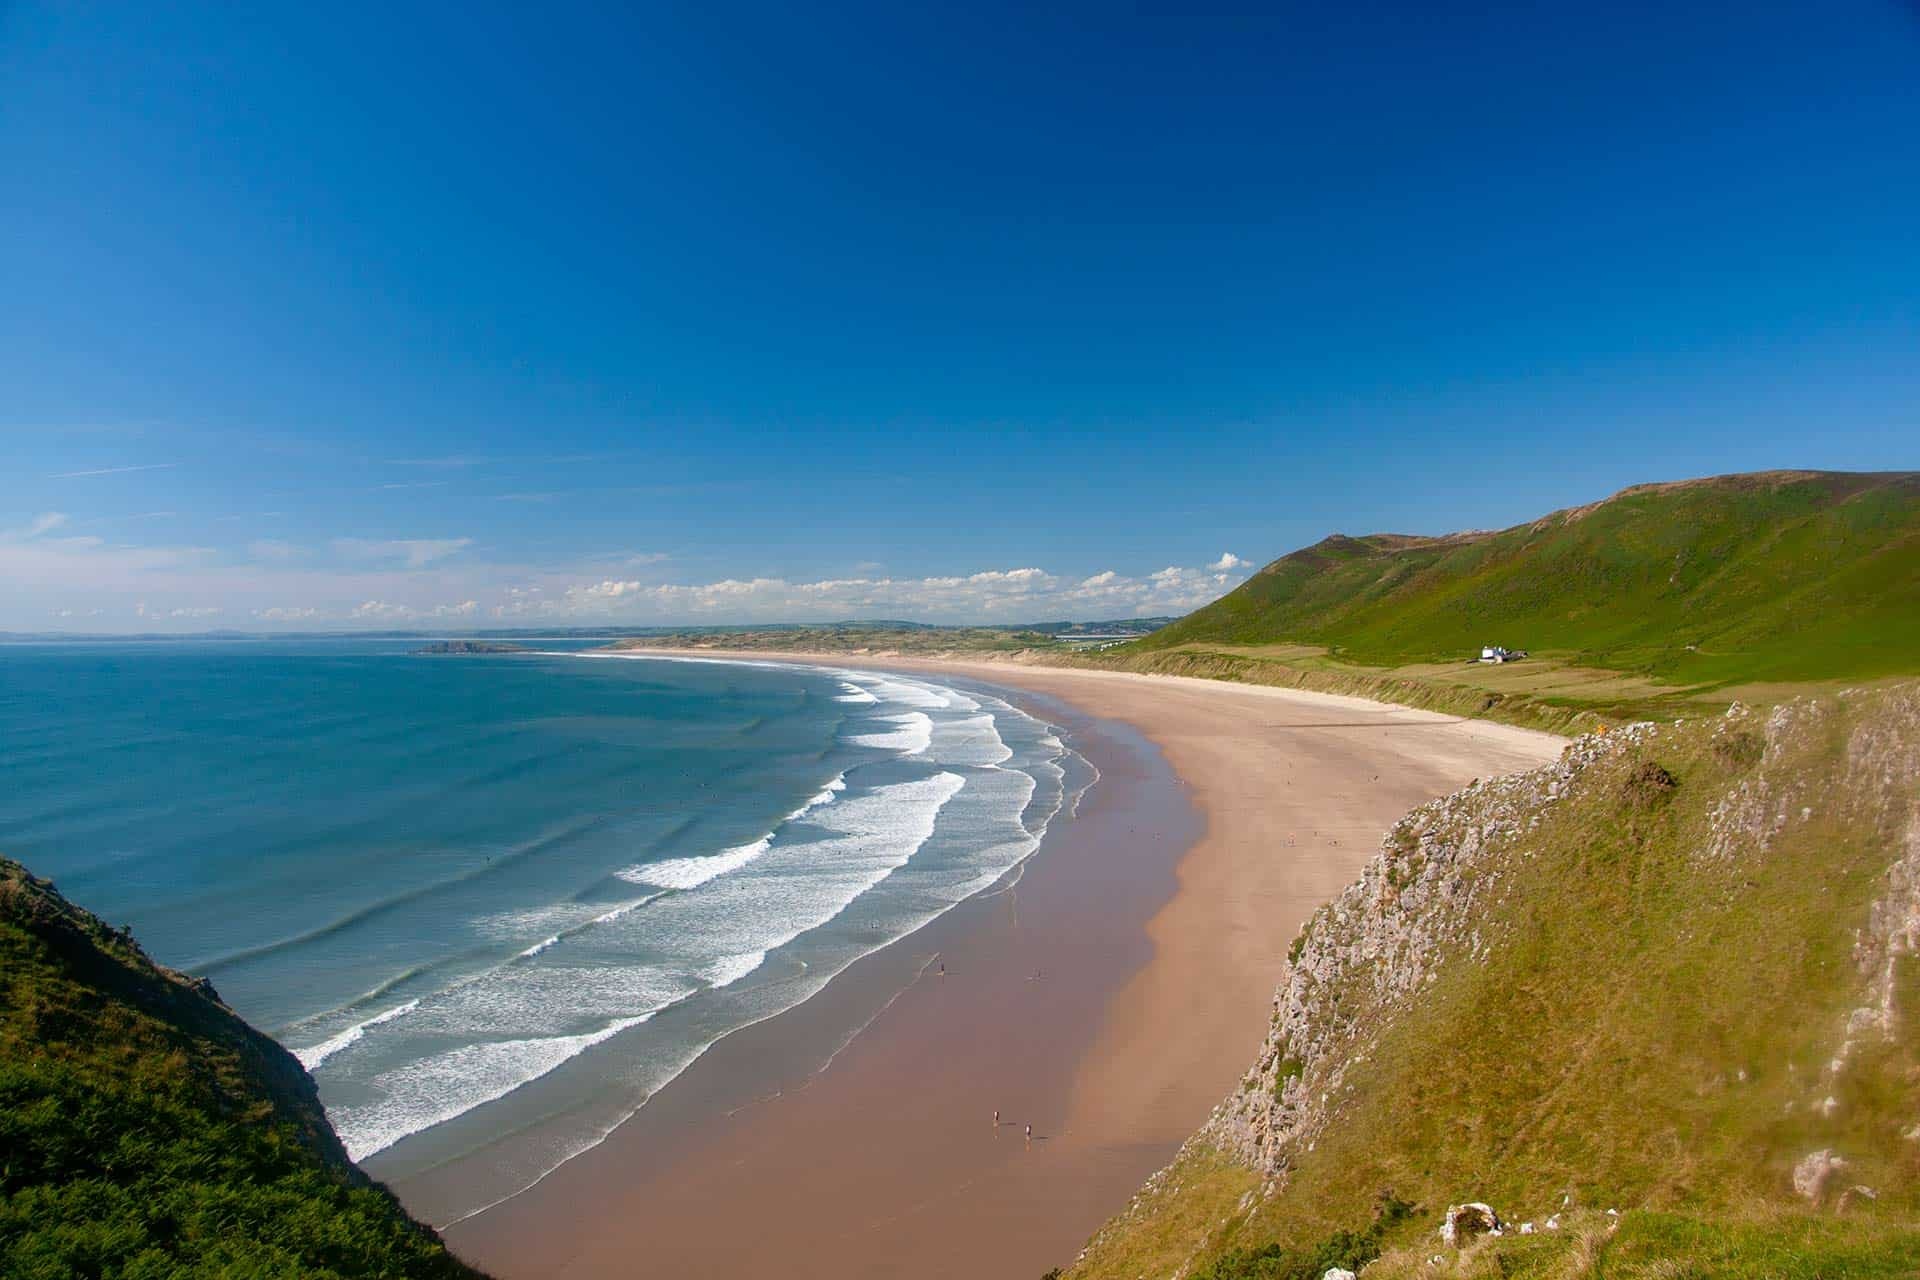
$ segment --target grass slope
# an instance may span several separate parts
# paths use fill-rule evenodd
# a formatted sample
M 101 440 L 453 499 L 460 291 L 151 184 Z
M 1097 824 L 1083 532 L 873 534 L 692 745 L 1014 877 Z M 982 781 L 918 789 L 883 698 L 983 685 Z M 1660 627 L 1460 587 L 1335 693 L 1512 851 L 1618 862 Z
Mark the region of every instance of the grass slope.
M 221 1004 L 209 986 L 157 966 L 128 937 L 74 906 L 15 862 L 0 859 L 0 1275 L 28 1280 L 80 1277 L 473 1277 L 479 1274 L 454 1259 L 431 1230 L 411 1220 L 392 1196 L 355 1169 L 326 1121 L 311 1080 L 292 1057 Z
M 1390 833 L 1367 876 L 1303 929 L 1263 1058 L 1210 1124 L 1087 1249 L 1075 1276 L 1241 1278 L 1292 1275 L 1358 1240 L 1383 1253 L 1365 1277 L 1458 1275 L 1755 1276 L 1912 1276 L 1920 1265 L 1920 1140 L 1920 961 L 1920 687 L 1910 683 L 1582 741 L 1558 767 L 1477 786 L 1414 812 Z M 1562 1229 L 1443 1250 L 1435 1232 L 1446 1204 L 1485 1199 L 1510 1221 L 1543 1223 L 1570 1201 Z M 1794 1165 L 1821 1148 L 1843 1154 L 1849 1165 L 1814 1203 L 1794 1192 Z M 1417 1208 L 1362 1242 L 1385 1192 Z
M 1340 660 L 1373 666 L 1458 662 L 1487 644 L 1504 644 L 1580 667 L 1635 674 L 1676 685 L 1710 688 L 1761 682 L 1856 680 L 1920 672 L 1920 473 L 1772 472 L 1630 488 L 1600 503 L 1549 515 L 1508 530 L 1434 538 L 1393 535 L 1335 536 L 1274 562 L 1227 596 L 1128 648 L 1141 655 L 1191 647 L 1315 645 Z

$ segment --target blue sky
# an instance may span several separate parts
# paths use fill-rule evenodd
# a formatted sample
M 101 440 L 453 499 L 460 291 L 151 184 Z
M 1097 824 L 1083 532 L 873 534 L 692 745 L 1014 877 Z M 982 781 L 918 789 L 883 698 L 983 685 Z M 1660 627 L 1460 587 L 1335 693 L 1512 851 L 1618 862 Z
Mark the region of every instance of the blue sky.
M 1119 616 L 1192 608 L 1269 558 L 1330 533 L 1502 526 L 1644 480 L 1773 467 L 1920 468 L 1920 9 L 1865 1 L 1833 5 L 1285 6 L 1228 17 L 970 5 L 553 7 L 0 5 L 0 628 L 122 630 L 907 616 L 941 620 Z

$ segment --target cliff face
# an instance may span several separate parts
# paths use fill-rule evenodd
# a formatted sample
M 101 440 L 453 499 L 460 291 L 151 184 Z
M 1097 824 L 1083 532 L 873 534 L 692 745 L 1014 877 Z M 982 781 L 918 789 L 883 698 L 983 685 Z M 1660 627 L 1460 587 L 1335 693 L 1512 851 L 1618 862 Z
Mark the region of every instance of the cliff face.
M 290 1054 L 221 1004 L 211 985 L 154 964 L 125 932 L 114 930 L 11 861 L 0 859 L 0 1151 L 0 1273 L 9 1276 L 259 1274 L 325 1276 L 473 1276 L 426 1227 L 412 1221 L 394 1198 L 353 1166 L 325 1117 L 313 1081 Z
M 1348 1065 L 1365 1061 L 1375 1031 L 1437 980 L 1443 963 L 1473 963 L 1492 944 L 1475 922 L 1475 907 L 1501 884 L 1500 858 L 1600 759 L 1633 751 L 1650 737 L 1651 725 L 1577 739 L 1556 763 L 1535 771 L 1475 784 L 1414 810 L 1395 825 L 1359 880 L 1314 916 L 1295 941 L 1289 973 L 1276 995 L 1273 1023 L 1260 1057 L 1237 1092 L 1217 1109 L 1201 1136 L 1258 1169 L 1278 1175 L 1287 1168 L 1291 1153 L 1311 1146 L 1335 1112 L 1327 1100 L 1341 1092 Z
M 1301 930 L 1259 1060 L 1198 1135 L 1087 1248 L 1077 1275 L 1279 1275 L 1277 1254 L 1367 1224 L 1384 1194 L 1415 1205 L 1401 1242 L 1426 1267 L 1447 1205 L 1485 1200 L 1518 1232 L 1586 1210 L 1601 1215 L 1598 1246 L 1626 1248 L 1679 1213 L 1689 1230 L 1722 1240 L 1756 1214 L 1788 1216 L 1760 1231 L 1876 1241 L 1888 1265 L 1920 1255 L 1920 713 L 1920 686 L 1904 684 L 1679 724 L 1645 724 L 1577 739 L 1552 766 L 1474 785 L 1407 814 L 1359 879 Z M 1392 1238 L 1380 1274 L 1394 1274 Z

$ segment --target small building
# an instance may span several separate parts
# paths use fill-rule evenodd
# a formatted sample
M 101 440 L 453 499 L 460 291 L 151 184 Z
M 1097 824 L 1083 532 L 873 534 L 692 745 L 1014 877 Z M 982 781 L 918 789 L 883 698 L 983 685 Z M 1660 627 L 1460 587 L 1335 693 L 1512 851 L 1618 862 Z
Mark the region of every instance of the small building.
M 1510 650 L 1500 646 L 1485 646 L 1482 650 L 1478 661 L 1487 664 L 1500 664 L 1521 659 L 1527 656 L 1526 651 Z

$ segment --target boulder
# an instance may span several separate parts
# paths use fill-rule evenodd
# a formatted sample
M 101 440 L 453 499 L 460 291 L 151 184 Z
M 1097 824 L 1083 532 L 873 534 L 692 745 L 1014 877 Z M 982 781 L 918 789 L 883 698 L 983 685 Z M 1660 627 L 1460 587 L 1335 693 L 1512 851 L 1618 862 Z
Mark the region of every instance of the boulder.
M 1844 1213 L 1852 1206 L 1863 1201 L 1875 1201 L 1879 1197 L 1875 1190 L 1864 1185 L 1855 1184 L 1842 1193 L 1836 1202 L 1835 1213 Z
M 1500 1235 L 1503 1229 L 1497 1214 L 1490 1206 L 1482 1202 L 1470 1202 L 1449 1207 L 1440 1232 L 1443 1242 L 1452 1247 L 1461 1247 L 1480 1235 Z
M 1792 1186 L 1797 1194 L 1816 1203 L 1822 1198 L 1828 1182 L 1834 1174 L 1845 1169 L 1848 1162 L 1830 1149 L 1821 1149 L 1810 1153 L 1797 1162 L 1792 1173 Z

